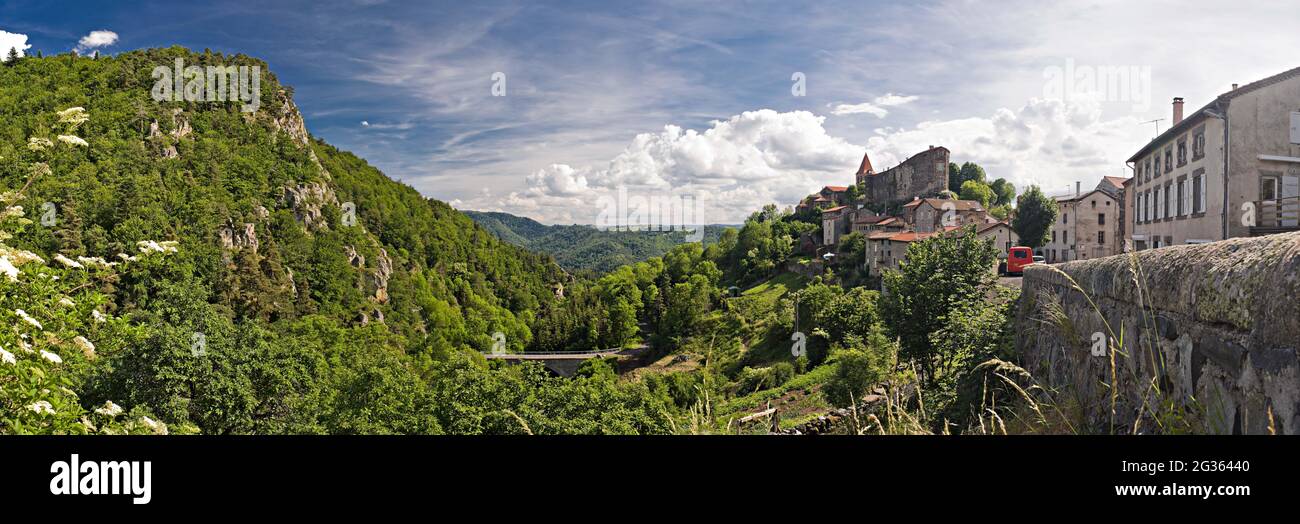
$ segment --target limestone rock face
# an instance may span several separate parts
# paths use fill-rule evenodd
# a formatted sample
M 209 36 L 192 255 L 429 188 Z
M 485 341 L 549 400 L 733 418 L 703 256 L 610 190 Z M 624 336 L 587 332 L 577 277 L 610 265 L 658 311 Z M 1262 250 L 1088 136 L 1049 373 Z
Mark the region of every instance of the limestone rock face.
M 255 224 L 251 223 L 245 223 L 240 227 L 236 227 L 232 224 L 222 228 L 219 233 L 221 245 L 226 250 L 234 250 L 247 248 L 256 254 L 259 244 L 256 234 Z
M 1199 431 L 1217 433 L 1299 433 L 1300 425 L 1300 232 L 1252 238 L 1240 238 L 1200 245 L 1174 246 L 1130 254 L 1026 269 L 1017 319 L 1017 348 L 1037 381 L 1080 394 L 1086 416 L 1105 433 L 1111 418 L 1107 384 L 1113 381 L 1119 386 L 1115 426 L 1131 428 L 1145 406 L 1170 404 L 1187 408 L 1187 418 Z M 1118 340 L 1122 332 L 1123 355 L 1117 353 L 1113 370 L 1108 356 L 1092 356 L 1093 337 Z M 1152 424 L 1139 424 L 1140 430 L 1155 431 Z
M 324 183 L 317 182 L 286 187 L 282 198 L 285 205 L 291 209 L 298 221 L 311 231 L 315 231 L 327 228 L 327 224 L 322 212 L 323 207 L 327 205 L 338 206 L 339 202 L 331 187 Z
M 283 131 L 290 137 L 292 141 L 301 146 L 308 146 L 310 138 L 303 119 L 296 105 L 284 90 L 278 92 L 279 99 L 282 103 L 281 108 L 273 118 L 273 125 L 276 130 Z

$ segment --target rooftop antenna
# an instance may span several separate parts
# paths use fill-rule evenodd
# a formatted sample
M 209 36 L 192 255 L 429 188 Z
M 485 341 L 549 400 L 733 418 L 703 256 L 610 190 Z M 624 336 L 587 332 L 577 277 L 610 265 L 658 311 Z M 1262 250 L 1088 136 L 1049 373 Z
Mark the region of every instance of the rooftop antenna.
M 1147 124 L 1151 123 L 1155 124 L 1155 136 L 1154 138 L 1159 136 L 1159 122 L 1164 120 L 1163 118 L 1159 118 L 1153 120 L 1142 122 L 1142 124 Z

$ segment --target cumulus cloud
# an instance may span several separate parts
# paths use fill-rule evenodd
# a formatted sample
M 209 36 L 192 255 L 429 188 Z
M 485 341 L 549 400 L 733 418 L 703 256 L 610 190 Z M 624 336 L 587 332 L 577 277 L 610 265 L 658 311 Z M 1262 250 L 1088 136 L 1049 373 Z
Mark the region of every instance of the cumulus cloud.
M 918 96 L 907 96 L 890 93 L 886 93 L 888 94 L 877 97 L 871 102 L 865 102 L 857 104 L 839 104 L 833 107 L 832 114 L 837 115 L 866 114 L 870 114 L 882 119 L 889 114 L 887 107 L 893 107 L 908 104 L 918 99 Z
M 114 44 L 119 40 L 119 35 L 113 31 L 105 30 L 95 30 L 84 36 L 79 41 L 76 50 L 80 54 L 97 48 L 106 47 Z
M 661 132 L 638 134 L 623 151 L 604 164 L 578 167 L 553 163 L 527 177 L 525 187 L 498 199 L 485 194 L 464 203 L 468 208 L 506 211 L 553 223 L 595 223 L 599 201 L 625 189 L 629 195 L 651 197 L 693 196 L 706 203 L 708 223 L 737 223 L 767 203 L 789 206 L 823 185 L 851 185 L 853 173 L 865 150 L 879 169 L 886 169 L 933 145 L 948 147 L 955 162 L 973 161 L 984 167 L 991 178 L 1006 178 L 1022 189 L 1033 183 L 1051 195 L 1070 192 L 1075 180 L 1091 187 L 1104 175 L 1121 175 L 1126 156 L 1149 136 L 1136 116 L 1105 119 L 1096 101 L 1031 100 L 1018 109 L 1002 108 L 985 117 L 926 121 L 909 128 L 881 128 L 861 146 L 826 132 L 824 118 L 805 111 L 779 112 L 767 109 L 742 113 L 698 131 L 667 125 Z
M 25 51 L 31 47 L 27 42 L 28 36 L 24 34 L 10 33 L 0 29 L 0 61 L 6 60 L 10 49 L 15 49 L 19 56 L 25 56 Z
M 706 205 L 705 222 L 735 223 L 763 205 L 774 202 L 790 204 L 824 184 L 846 184 L 863 153 L 862 147 L 826 133 L 823 117 L 804 111 L 782 112 L 764 109 L 737 114 L 726 120 L 714 121 L 709 128 L 701 131 L 669 125 L 659 132 L 638 134 L 621 152 L 604 164 L 576 167 L 564 164 L 549 165 L 527 177 L 527 187 L 500 198 L 470 202 L 480 208 L 505 210 L 556 223 L 595 223 L 597 216 L 596 202 L 603 197 L 613 197 L 621 188 L 634 197 L 672 198 L 688 196 Z
M 1140 125 L 1139 119 L 1132 115 L 1104 120 L 1099 102 L 1092 100 L 1071 101 L 1032 99 L 1017 110 L 1002 108 L 985 117 L 922 122 L 909 129 L 880 129 L 866 144 L 877 167 L 888 167 L 931 145 L 943 145 L 949 149 L 955 162 L 971 161 L 980 164 L 992 178 L 1006 178 L 1020 188 L 1036 183 L 1048 194 L 1064 193 L 1073 188 L 1074 180 L 1092 186 L 1103 176 L 1121 176 L 1126 157 L 1149 138 L 1149 129 Z

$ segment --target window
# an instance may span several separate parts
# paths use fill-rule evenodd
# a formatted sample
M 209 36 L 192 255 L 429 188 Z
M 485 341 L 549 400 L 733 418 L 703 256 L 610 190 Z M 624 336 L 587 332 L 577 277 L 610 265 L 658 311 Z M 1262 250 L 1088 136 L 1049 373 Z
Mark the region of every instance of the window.
M 1149 182 L 1151 178 L 1152 168 L 1152 160 L 1148 159 L 1145 164 L 1144 169 L 1144 181 Z
M 1054 231 L 1052 233 L 1052 242 L 1055 243 L 1057 242 L 1057 233 L 1058 232 Z
M 1106 214 L 1102 213 L 1098 213 L 1098 225 L 1105 225 Z
M 1067 224 L 1068 222 L 1068 213 L 1062 213 L 1062 224 Z
M 1165 167 L 1164 172 L 1167 173 L 1171 172 L 1173 168 L 1173 146 L 1165 147 L 1164 154 Z
M 1097 204 L 1095 200 L 1092 200 L 1091 203 L 1091 207 L 1095 209 Z
M 1163 194 L 1164 198 L 1163 207 L 1164 205 L 1164 213 L 1163 218 L 1172 218 L 1175 212 L 1174 205 L 1177 205 L 1172 199 L 1172 193 L 1173 189 L 1171 183 L 1166 183 Z
M 1194 195 L 1192 213 L 1204 213 L 1206 210 L 1206 190 L 1204 169 L 1199 169 L 1193 175 L 1193 186 L 1192 191 Z
M 1105 231 L 1099 231 L 1098 234 L 1098 244 L 1103 245 L 1105 244 Z
M 1062 244 L 1067 244 L 1069 243 L 1068 236 L 1068 230 L 1066 231 L 1062 231 Z
M 1177 157 L 1179 167 L 1186 165 L 1187 161 L 1187 140 L 1185 135 L 1177 141 Z
M 1154 166 L 1153 177 L 1159 177 L 1161 169 L 1161 160 L 1158 154 L 1154 158 Z
M 1191 194 L 1188 190 L 1185 176 L 1178 180 L 1177 185 L 1178 206 L 1177 211 L 1178 216 L 1186 216 L 1189 212 L 1191 208 Z
M 935 166 L 937 174 L 938 173 L 942 173 L 946 172 L 946 167 L 944 163 L 942 162 L 936 162 Z
M 1161 205 L 1162 201 L 1160 197 L 1161 193 L 1161 188 L 1155 188 L 1153 198 L 1154 196 L 1153 220 L 1159 220 L 1162 215 L 1162 209 Z
M 1193 134 L 1192 151 L 1193 149 L 1193 160 L 1198 160 L 1205 156 L 1205 127 L 1201 125 Z
M 1278 195 L 1278 184 L 1279 178 L 1275 175 L 1266 175 L 1260 177 L 1261 185 L 1261 190 L 1260 192 L 1261 200 L 1275 200 Z

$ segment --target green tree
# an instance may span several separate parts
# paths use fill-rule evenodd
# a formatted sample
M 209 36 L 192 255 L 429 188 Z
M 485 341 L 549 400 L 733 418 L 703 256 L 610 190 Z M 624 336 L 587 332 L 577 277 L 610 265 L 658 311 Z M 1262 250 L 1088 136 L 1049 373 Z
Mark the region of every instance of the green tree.
M 987 186 L 979 182 L 968 180 L 962 184 L 959 196 L 963 200 L 970 200 L 979 202 L 983 207 L 988 208 L 995 197 L 994 192 Z
M 1017 200 L 1016 215 L 1011 224 L 1018 236 L 1022 245 L 1033 248 L 1037 248 L 1045 245 L 1050 237 L 1051 228 L 1058 216 L 1058 208 L 1055 200 L 1045 196 L 1037 186 L 1030 186 Z
M 1016 195 L 1016 189 L 1014 185 L 1003 178 L 998 178 L 988 185 L 996 196 L 994 205 L 1001 206 L 1011 205 L 1015 201 Z
M 886 271 L 883 276 L 884 291 L 880 303 L 881 315 L 892 334 L 900 339 L 900 357 L 920 364 L 926 384 L 937 384 L 940 366 L 948 358 L 931 342 L 930 335 L 944 328 L 949 313 L 965 301 L 981 301 L 995 284 L 993 270 L 997 260 L 997 250 L 990 242 L 977 237 L 974 226 L 966 226 L 956 236 L 934 236 L 910 245 L 898 271 Z
M 11 66 L 15 65 L 19 61 L 20 57 L 15 47 L 11 47 L 8 52 L 6 56 L 6 65 Z
M 863 397 L 871 388 L 885 379 L 891 371 L 897 349 L 896 345 L 885 336 L 879 325 L 872 327 L 866 338 L 854 335 L 832 349 L 830 364 L 835 366 L 834 373 L 822 389 L 828 401 L 834 406 L 847 408 L 857 406 Z

